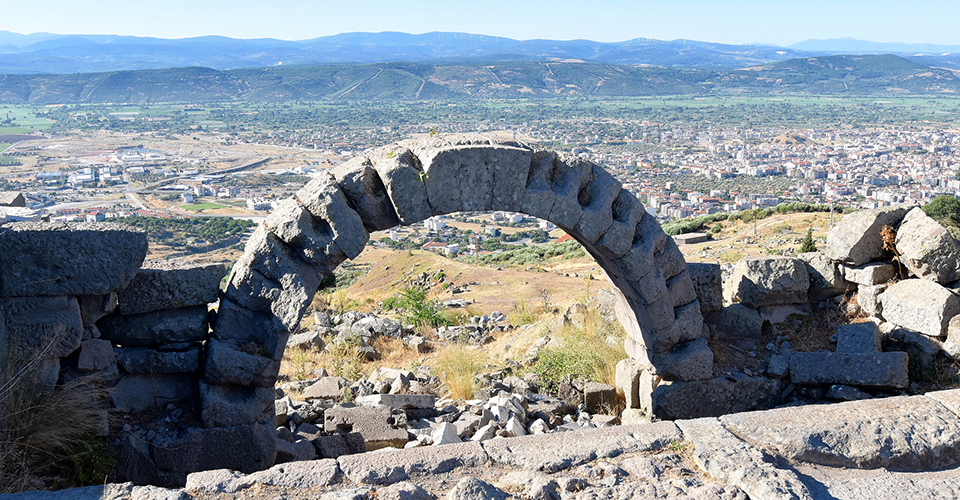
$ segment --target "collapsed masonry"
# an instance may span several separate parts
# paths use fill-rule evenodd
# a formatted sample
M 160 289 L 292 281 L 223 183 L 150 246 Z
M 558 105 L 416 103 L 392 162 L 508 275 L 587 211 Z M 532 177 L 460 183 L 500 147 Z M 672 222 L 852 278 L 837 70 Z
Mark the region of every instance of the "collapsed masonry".
M 898 394 L 910 386 L 909 366 L 929 371 L 940 359 L 960 359 L 960 243 L 943 227 L 917 207 L 896 206 L 856 212 L 846 216 L 828 234 L 825 251 L 801 254 L 797 257 L 744 258 L 725 273 L 719 264 L 688 264 L 711 340 L 726 345 L 741 343 L 757 361 L 753 370 L 743 369 L 732 373 L 715 370 L 712 378 L 700 376 L 698 381 L 685 381 L 631 358 L 618 364 L 617 383 L 628 397 L 623 422 L 651 416 L 669 419 L 697 418 L 827 399 L 846 400 Z M 797 352 L 787 338 L 770 334 L 761 346 L 764 326 L 793 323 L 819 309 L 840 307 L 863 320 L 858 323 L 838 326 L 832 350 Z M 691 344 L 675 364 L 686 373 L 707 374 L 711 365 L 697 358 Z
M 553 153 L 514 141 L 501 141 L 482 136 L 453 136 L 398 143 L 349 162 L 316 179 L 281 204 L 246 243 L 244 256 L 234 266 L 225 291 L 215 296 L 223 267 L 140 268 L 148 246 L 143 233 L 111 224 L 14 223 L 0 227 L 0 351 L 8 374 L 28 359 L 41 358 L 43 381 L 47 386 L 80 376 L 96 377 L 109 385 L 112 410 L 123 418 L 153 418 L 153 435 L 145 439 L 119 428 L 123 466 L 141 482 L 181 485 L 190 471 L 227 468 L 248 472 L 270 467 L 278 452 L 273 391 L 288 336 L 295 332 L 324 275 L 362 251 L 372 231 L 419 222 L 435 215 L 469 211 L 514 210 L 553 222 L 580 242 L 606 272 L 619 298 L 618 314 L 628 333 L 628 352 L 664 377 L 688 380 L 710 376 L 710 368 L 687 374 L 680 367 L 692 346 L 701 362 L 709 364 L 713 354 L 700 340 L 707 332 L 682 254 L 638 200 L 600 167 L 575 156 Z M 215 314 L 208 314 L 208 302 L 220 300 Z

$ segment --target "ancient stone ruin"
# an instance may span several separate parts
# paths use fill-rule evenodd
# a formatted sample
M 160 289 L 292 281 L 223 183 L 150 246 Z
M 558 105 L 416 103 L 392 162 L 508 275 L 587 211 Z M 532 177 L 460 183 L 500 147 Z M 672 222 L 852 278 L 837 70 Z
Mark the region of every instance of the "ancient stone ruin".
M 628 399 L 624 420 L 646 418 L 693 418 L 776 406 L 788 384 L 903 388 L 906 384 L 906 352 L 881 353 L 876 327 L 854 327 L 839 336 L 837 352 L 793 353 L 782 344 L 765 354 L 763 373 L 715 373 L 713 341 L 731 336 L 759 337 L 763 319 L 777 323 L 791 307 L 842 295 L 859 285 L 863 311 L 875 311 L 881 331 L 927 349 L 951 350 L 957 340 L 947 334 L 960 309 L 957 299 L 935 280 L 957 279 L 957 271 L 917 238 L 947 246 L 956 242 L 930 225 L 924 215 L 898 208 L 860 212 L 843 219 L 844 231 L 833 231 L 825 254 L 803 255 L 801 259 L 754 259 L 741 262 L 724 283 L 720 265 L 686 265 L 680 251 L 640 202 L 603 169 L 578 157 L 546 151 L 522 143 L 475 136 L 453 136 L 404 142 L 382 148 L 316 178 L 285 202 L 255 231 L 221 291 L 224 266 L 143 263 L 148 244 L 142 232 L 113 224 L 14 223 L 0 227 L 0 354 L 9 375 L 31 359 L 39 359 L 44 385 L 90 376 L 107 384 L 112 426 L 104 409 L 103 435 L 113 434 L 122 445 L 121 474 L 138 483 L 181 485 L 189 472 L 226 468 L 250 473 L 270 467 L 278 457 L 278 423 L 292 420 L 286 410 L 278 411 L 275 386 L 284 350 L 319 286 L 323 276 L 362 251 L 371 232 L 459 211 L 518 211 L 553 222 L 581 243 L 612 282 L 630 358 L 618 365 L 618 384 Z M 918 277 L 884 288 L 892 269 L 879 232 L 883 224 L 900 228 L 896 244 L 902 262 Z M 350 435 L 357 421 L 349 407 L 329 408 L 323 431 L 333 435 Z M 361 451 L 353 437 L 343 437 L 331 446 Z M 384 446 L 402 445 L 408 430 L 393 424 L 401 433 Z M 143 433 L 132 432 L 126 421 L 148 422 Z M 298 440 L 281 445 L 288 461 Z M 389 406 L 373 395 L 371 406 Z M 393 419 L 394 409 L 387 408 L 383 420 Z

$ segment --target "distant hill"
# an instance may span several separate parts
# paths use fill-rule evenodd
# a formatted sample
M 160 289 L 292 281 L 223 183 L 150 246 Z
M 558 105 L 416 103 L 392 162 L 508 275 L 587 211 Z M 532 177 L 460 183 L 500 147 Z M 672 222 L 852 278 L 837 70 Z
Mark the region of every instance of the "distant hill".
M 737 45 L 685 40 L 666 41 L 642 38 L 612 43 L 583 40 L 521 40 L 477 34 L 442 32 L 415 34 L 395 32 L 369 33 L 345 33 L 307 40 L 291 41 L 272 39 L 237 39 L 218 36 L 172 39 L 111 35 L 65 35 L 42 33 L 25 35 L 0 30 L 0 74 L 61 74 L 200 66 L 219 70 L 296 65 L 381 63 L 399 61 L 435 62 L 439 60 L 510 61 L 550 61 L 572 59 L 605 64 L 650 65 L 677 68 L 731 69 L 766 64 L 802 57 L 847 54 L 863 55 L 892 54 L 904 56 L 926 65 L 960 68 L 960 47 L 917 44 L 888 44 L 848 39 L 810 40 L 787 47 L 759 44 Z
M 664 41 L 649 39 L 637 39 L 614 43 L 605 43 L 586 40 L 520 40 L 476 34 L 437 32 L 416 35 L 396 32 L 370 33 L 346 33 L 308 40 L 290 41 L 271 39 L 237 39 L 215 36 L 180 39 L 171 39 L 110 35 L 59 35 L 44 33 L 25 35 L 0 30 L 0 74 L 56 74 L 200 66 L 221 70 L 242 68 L 335 63 L 378 63 L 396 61 L 424 61 L 442 58 L 450 59 L 521 60 L 579 59 L 592 62 L 615 64 L 643 64 L 681 68 L 734 68 L 767 63 L 815 54 L 788 48 L 763 45 L 731 45 L 684 40 Z
M 243 69 L 223 71 L 200 67 L 58 75 L 10 75 L 0 78 L 0 102 L 46 104 L 112 102 L 150 103 L 155 102 L 321 100 L 474 98 L 613 97 L 623 96 L 784 94 L 847 95 L 957 94 L 960 90 L 960 79 L 954 71 L 926 66 L 895 56 L 830 56 L 798 59 L 734 70 L 685 69 L 572 62 L 491 61 L 479 63 L 453 60 L 443 64 L 410 62 L 351 65 L 329 65 Z

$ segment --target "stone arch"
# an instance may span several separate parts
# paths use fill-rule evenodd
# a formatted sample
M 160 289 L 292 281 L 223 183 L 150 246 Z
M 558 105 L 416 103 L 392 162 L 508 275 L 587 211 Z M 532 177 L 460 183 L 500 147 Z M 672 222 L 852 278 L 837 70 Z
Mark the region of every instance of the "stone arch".
M 311 181 L 292 197 L 283 201 L 246 243 L 245 253 L 233 268 L 226 291 L 222 294 L 200 386 L 202 420 L 207 427 L 261 426 L 264 432 L 254 432 L 268 441 L 273 434 L 274 385 L 288 335 L 297 330 L 301 318 L 319 286 L 322 276 L 362 252 L 371 232 L 415 223 L 436 215 L 465 211 L 513 210 L 550 221 L 578 240 L 606 273 L 619 299 L 618 316 L 628 334 L 624 345 L 628 354 L 655 374 L 668 380 L 698 380 L 711 378 L 713 355 L 706 343 L 700 306 L 681 252 L 639 201 L 603 168 L 576 156 L 548 151 L 532 145 L 477 135 L 458 135 L 399 142 L 346 163 Z M 261 460 L 273 462 L 266 444 Z

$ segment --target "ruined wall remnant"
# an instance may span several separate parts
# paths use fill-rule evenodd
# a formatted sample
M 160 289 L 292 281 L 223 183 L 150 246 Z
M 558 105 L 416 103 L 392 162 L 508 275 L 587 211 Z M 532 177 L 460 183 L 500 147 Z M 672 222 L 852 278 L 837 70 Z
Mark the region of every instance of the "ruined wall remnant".
M 0 228 L 1 346 L 16 345 L 27 331 L 67 331 L 43 363 L 49 385 L 64 377 L 95 376 L 107 383 L 113 411 L 128 415 L 160 413 L 165 423 L 149 433 L 127 428 L 120 436 L 127 477 L 139 483 L 181 484 L 187 472 L 227 467 L 247 472 L 272 466 L 277 452 L 273 390 L 288 337 L 295 332 L 324 275 L 363 251 L 370 232 L 458 211 L 518 211 L 553 222 L 582 244 L 608 275 L 618 297 L 618 315 L 627 332 L 626 349 L 643 372 L 679 384 L 713 377 L 713 354 L 706 341 L 700 302 L 681 252 L 639 201 L 601 167 L 572 155 L 553 153 L 523 143 L 480 136 L 450 136 L 403 142 L 381 148 L 320 175 L 277 208 L 246 243 L 244 254 L 232 269 L 225 292 L 217 293 L 223 266 L 167 266 L 151 263 L 138 270 L 147 250 L 143 233 L 110 225 L 8 225 Z M 57 326 L 29 323 L 39 310 Z M 219 300 L 216 315 L 208 314 L 208 304 Z

